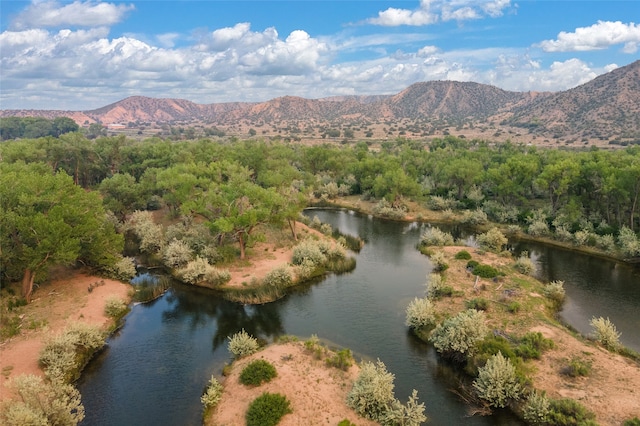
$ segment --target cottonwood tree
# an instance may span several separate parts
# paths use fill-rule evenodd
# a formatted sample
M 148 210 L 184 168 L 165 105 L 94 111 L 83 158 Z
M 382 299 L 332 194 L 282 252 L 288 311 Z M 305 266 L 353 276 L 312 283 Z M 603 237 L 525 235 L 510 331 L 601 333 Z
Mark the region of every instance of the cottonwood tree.
M 48 166 L 41 163 L 27 164 L 0 164 L 0 263 L 2 267 L 2 275 L 10 280 L 22 279 L 22 296 L 29 302 L 36 279 L 46 279 L 49 268 L 55 265 L 72 265 L 78 261 L 92 266 L 103 267 L 112 266 L 118 259 L 124 245 L 122 235 L 116 234 L 113 224 L 108 221 L 99 196 L 96 192 L 88 192 L 75 185 L 72 178 L 64 173 L 52 174 Z

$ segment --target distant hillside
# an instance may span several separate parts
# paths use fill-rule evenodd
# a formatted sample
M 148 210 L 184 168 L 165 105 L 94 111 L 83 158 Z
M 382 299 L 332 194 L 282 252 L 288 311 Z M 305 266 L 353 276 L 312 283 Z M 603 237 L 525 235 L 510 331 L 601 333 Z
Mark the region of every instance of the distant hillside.
M 619 141 L 624 138 L 640 144 L 640 60 L 570 90 L 555 93 L 509 92 L 493 86 L 469 82 L 439 81 L 416 83 L 396 95 L 358 96 L 338 96 L 321 99 L 310 99 L 288 96 L 257 103 L 238 102 L 234 103 L 198 104 L 182 99 L 161 99 L 136 96 L 90 111 L 58 111 L 6 110 L 0 111 L 0 116 L 41 116 L 48 117 L 69 116 L 81 125 L 97 122 L 107 125 L 117 123 L 143 123 L 154 126 L 177 124 L 186 125 L 197 123 L 245 131 L 249 128 L 264 126 L 281 129 L 306 127 L 367 128 L 369 134 L 386 138 L 394 135 L 390 129 L 407 128 L 413 136 L 446 134 L 450 126 L 463 133 L 470 129 L 494 129 L 492 135 L 513 135 L 529 140 L 564 140 L 589 142 L 594 140 Z M 478 136 L 477 132 L 466 132 L 472 137 Z
M 616 69 L 576 88 L 537 98 L 512 110 L 513 116 L 506 121 L 515 126 L 530 128 L 533 132 L 544 133 L 551 133 L 562 136 L 571 135 L 588 138 L 609 138 L 613 135 L 640 138 L 640 60 L 629 65 Z

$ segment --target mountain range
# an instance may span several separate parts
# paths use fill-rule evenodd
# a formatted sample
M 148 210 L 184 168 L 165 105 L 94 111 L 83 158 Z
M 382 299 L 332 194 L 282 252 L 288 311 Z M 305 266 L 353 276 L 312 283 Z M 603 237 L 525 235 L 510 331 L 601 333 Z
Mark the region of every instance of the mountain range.
M 170 99 L 133 96 L 97 109 L 84 111 L 36 110 L 0 110 L 0 116 L 39 116 L 50 117 L 65 116 L 75 119 L 81 126 L 97 122 L 107 125 L 119 124 L 130 127 L 146 126 L 157 127 L 177 125 L 214 126 L 235 135 L 256 128 L 264 135 L 292 133 L 310 137 L 318 135 L 330 128 L 349 129 L 355 137 L 421 136 L 447 134 L 478 136 L 480 129 L 494 136 L 520 137 L 526 140 L 560 140 L 572 142 L 640 143 L 640 60 L 600 76 L 575 88 L 558 92 L 520 92 L 506 91 L 494 86 L 470 82 L 436 81 L 415 83 L 396 95 L 344 96 L 314 99 L 287 96 L 256 103 L 244 102 L 199 104 L 183 99 Z

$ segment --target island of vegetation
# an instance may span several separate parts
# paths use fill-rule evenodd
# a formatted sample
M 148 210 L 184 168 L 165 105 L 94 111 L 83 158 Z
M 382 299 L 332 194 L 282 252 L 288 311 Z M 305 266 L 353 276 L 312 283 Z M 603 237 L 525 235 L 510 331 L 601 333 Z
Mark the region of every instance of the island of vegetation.
M 120 136 L 93 135 L 53 126 L 42 137 L 3 141 L 0 145 L 0 274 L 2 297 L 2 342 L 45 330 L 48 321 L 30 317 L 30 302 L 49 298 L 54 277 L 84 273 L 93 276 L 85 287 L 90 296 L 98 294 L 101 280 L 130 281 L 140 265 L 160 269 L 184 283 L 210 288 L 212 294 L 247 303 L 262 303 L 282 297 L 290 287 L 331 271 L 341 273 L 356 266 L 348 251 L 357 250 L 362 242 L 349 236 L 338 235 L 326 225 L 310 222 L 302 226 L 300 212 L 311 205 L 344 205 L 388 219 L 459 222 L 486 231 L 495 226 L 505 235 L 552 241 L 633 263 L 640 258 L 639 218 L 640 178 L 640 148 L 632 147 L 612 151 L 543 149 L 508 142 L 499 144 L 450 136 L 420 140 L 401 138 L 391 141 L 346 141 L 309 146 L 274 140 L 224 138 L 220 136 L 196 140 L 169 140 L 155 137 L 140 141 Z M 73 381 L 91 354 L 103 346 L 105 335 L 72 328 L 60 334 L 65 343 L 57 350 L 76 360 L 61 367 L 46 359 L 64 359 L 53 354 L 40 360 L 54 399 L 62 392 L 70 402 L 61 411 L 72 414 L 69 425 L 82 416 Z M 133 294 L 112 303 L 125 308 L 129 298 L 144 300 L 162 291 L 161 286 L 147 295 Z M 24 410 L 11 414 L 49 418 L 55 414 Z M 11 365 L 3 365 L 3 374 L 13 382 L 20 382 Z M 45 385 L 33 381 L 24 383 L 24 396 Z

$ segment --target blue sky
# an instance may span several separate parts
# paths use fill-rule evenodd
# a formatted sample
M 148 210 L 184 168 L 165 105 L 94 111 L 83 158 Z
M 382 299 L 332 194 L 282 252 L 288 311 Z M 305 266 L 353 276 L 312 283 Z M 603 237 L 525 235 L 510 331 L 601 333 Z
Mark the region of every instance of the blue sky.
M 132 95 L 187 99 L 198 103 L 259 102 L 287 95 L 314 98 L 343 95 L 395 94 L 417 81 L 444 80 L 473 81 L 515 91 L 555 91 L 573 88 L 615 68 L 635 62 L 640 56 L 640 1 L 513 1 L 509 0 L 335 1 L 113 1 L 109 2 L 48 0 L 20 1 L 0 0 L 0 109 L 94 109 Z

